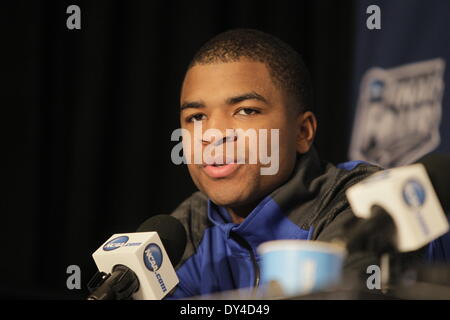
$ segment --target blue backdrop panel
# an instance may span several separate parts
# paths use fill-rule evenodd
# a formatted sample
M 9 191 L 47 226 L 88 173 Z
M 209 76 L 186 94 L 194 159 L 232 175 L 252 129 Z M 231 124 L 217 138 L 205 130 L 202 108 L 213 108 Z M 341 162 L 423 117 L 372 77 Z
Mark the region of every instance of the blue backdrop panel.
M 358 2 L 355 39 L 354 80 L 352 94 L 354 105 L 352 136 L 349 154 L 350 160 L 363 160 L 378 164 L 386 168 L 409 164 L 427 153 L 434 151 L 450 153 L 450 0 L 395 0 L 383 1 L 363 0 Z M 450 234 L 446 234 L 429 246 L 429 259 L 434 260 L 450 260 Z M 377 5 L 380 10 L 381 29 L 370 30 L 365 23 L 372 13 L 365 12 L 370 5 Z

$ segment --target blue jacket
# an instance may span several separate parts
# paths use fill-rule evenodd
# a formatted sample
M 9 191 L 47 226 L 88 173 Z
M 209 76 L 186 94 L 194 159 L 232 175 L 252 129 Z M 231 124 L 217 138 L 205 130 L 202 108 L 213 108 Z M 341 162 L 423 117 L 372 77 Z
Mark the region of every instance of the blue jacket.
M 172 214 L 182 222 L 188 235 L 188 243 L 182 259 L 176 268 L 180 283 L 169 298 L 183 298 L 242 288 L 250 288 L 259 286 L 259 266 L 260 260 L 256 249 L 263 242 L 281 239 L 295 239 L 329 241 L 339 238 L 345 238 L 346 226 L 355 219 L 345 196 L 345 190 L 381 168 L 363 162 L 348 162 L 337 167 L 320 159 L 313 148 L 308 154 L 299 155 L 293 174 L 287 182 L 266 196 L 241 224 L 233 224 L 228 211 L 224 208 L 216 205 L 201 192 L 196 192 L 179 206 Z M 368 254 L 347 257 L 345 268 L 349 269 L 364 266 L 364 270 L 369 265 L 378 263 L 378 258 Z

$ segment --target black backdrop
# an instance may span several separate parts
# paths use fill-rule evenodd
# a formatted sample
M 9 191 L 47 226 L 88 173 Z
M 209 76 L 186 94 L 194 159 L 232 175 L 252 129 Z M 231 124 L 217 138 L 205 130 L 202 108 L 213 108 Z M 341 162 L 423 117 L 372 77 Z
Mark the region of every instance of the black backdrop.
M 157 213 L 169 213 L 185 198 L 195 190 L 185 167 L 172 165 L 170 152 L 175 143 L 170 141 L 171 132 L 178 127 L 178 104 L 179 90 L 186 65 L 198 47 L 212 36 L 229 28 L 242 27 L 256 28 L 276 35 L 290 44 L 303 55 L 313 77 L 319 128 L 316 144 L 322 157 L 336 163 L 346 160 L 351 124 L 349 114 L 353 109 L 349 98 L 352 69 L 353 36 L 355 32 L 357 16 L 366 12 L 356 12 L 354 1 L 191 1 L 30 1 L 2 5 L 1 45 L 3 157 L 8 162 L 3 171 L 2 226 L 1 294 L 6 297 L 33 298 L 80 298 L 86 294 L 86 284 L 96 269 L 90 254 L 113 233 L 133 231 L 145 219 Z M 74 264 L 80 266 L 83 290 L 66 289 L 66 267 Z M 81 9 L 81 30 L 67 30 L 66 25 L 66 7 L 76 3 Z

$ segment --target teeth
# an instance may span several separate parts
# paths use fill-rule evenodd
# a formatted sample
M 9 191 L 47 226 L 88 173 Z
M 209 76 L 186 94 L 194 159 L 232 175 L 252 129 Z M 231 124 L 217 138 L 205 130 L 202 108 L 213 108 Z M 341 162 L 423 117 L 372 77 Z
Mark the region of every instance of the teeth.
M 233 163 L 235 162 L 230 162 L 226 163 L 221 163 L 223 164 L 216 163 L 208 164 L 208 165 L 216 167 L 225 166 Z

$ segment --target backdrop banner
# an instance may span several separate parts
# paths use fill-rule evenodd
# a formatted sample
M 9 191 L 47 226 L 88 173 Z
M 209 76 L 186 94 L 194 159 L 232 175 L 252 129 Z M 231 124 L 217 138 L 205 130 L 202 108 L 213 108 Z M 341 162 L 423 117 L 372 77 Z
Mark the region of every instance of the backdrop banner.
M 450 81 L 449 63 L 450 59 L 450 41 L 448 41 L 448 30 L 450 30 L 449 5 L 447 1 L 423 1 L 419 0 L 407 1 L 396 0 L 392 1 L 366 1 L 359 1 L 357 17 L 354 75 L 354 89 L 353 100 L 356 107 L 354 114 L 353 128 L 349 154 L 351 160 L 364 160 L 381 165 L 386 168 L 410 164 L 424 155 L 432 151 L 450 152 L 450 96 L 448 85 Z M 379 9 L 379 29 L 368 29 L 374 12 L 366 9 L 375 4 Z
M 441 0 L 429 1 L 413 0 L 375 1 L 364 0 L 358 2 L 356 22 L 353 97 L 355 109 L 349 154 L 350 160 L 364 160 L 388 168 L 410 164 L 431 151 L 450 153 L 450 74 L 449 70 L 450 54 L 450 42 L 448 38 L 450 28 L 449 3 Z M 429 246 L 428 256 L 430 260 L 450 260 L 450 234 L 447 233 Z

